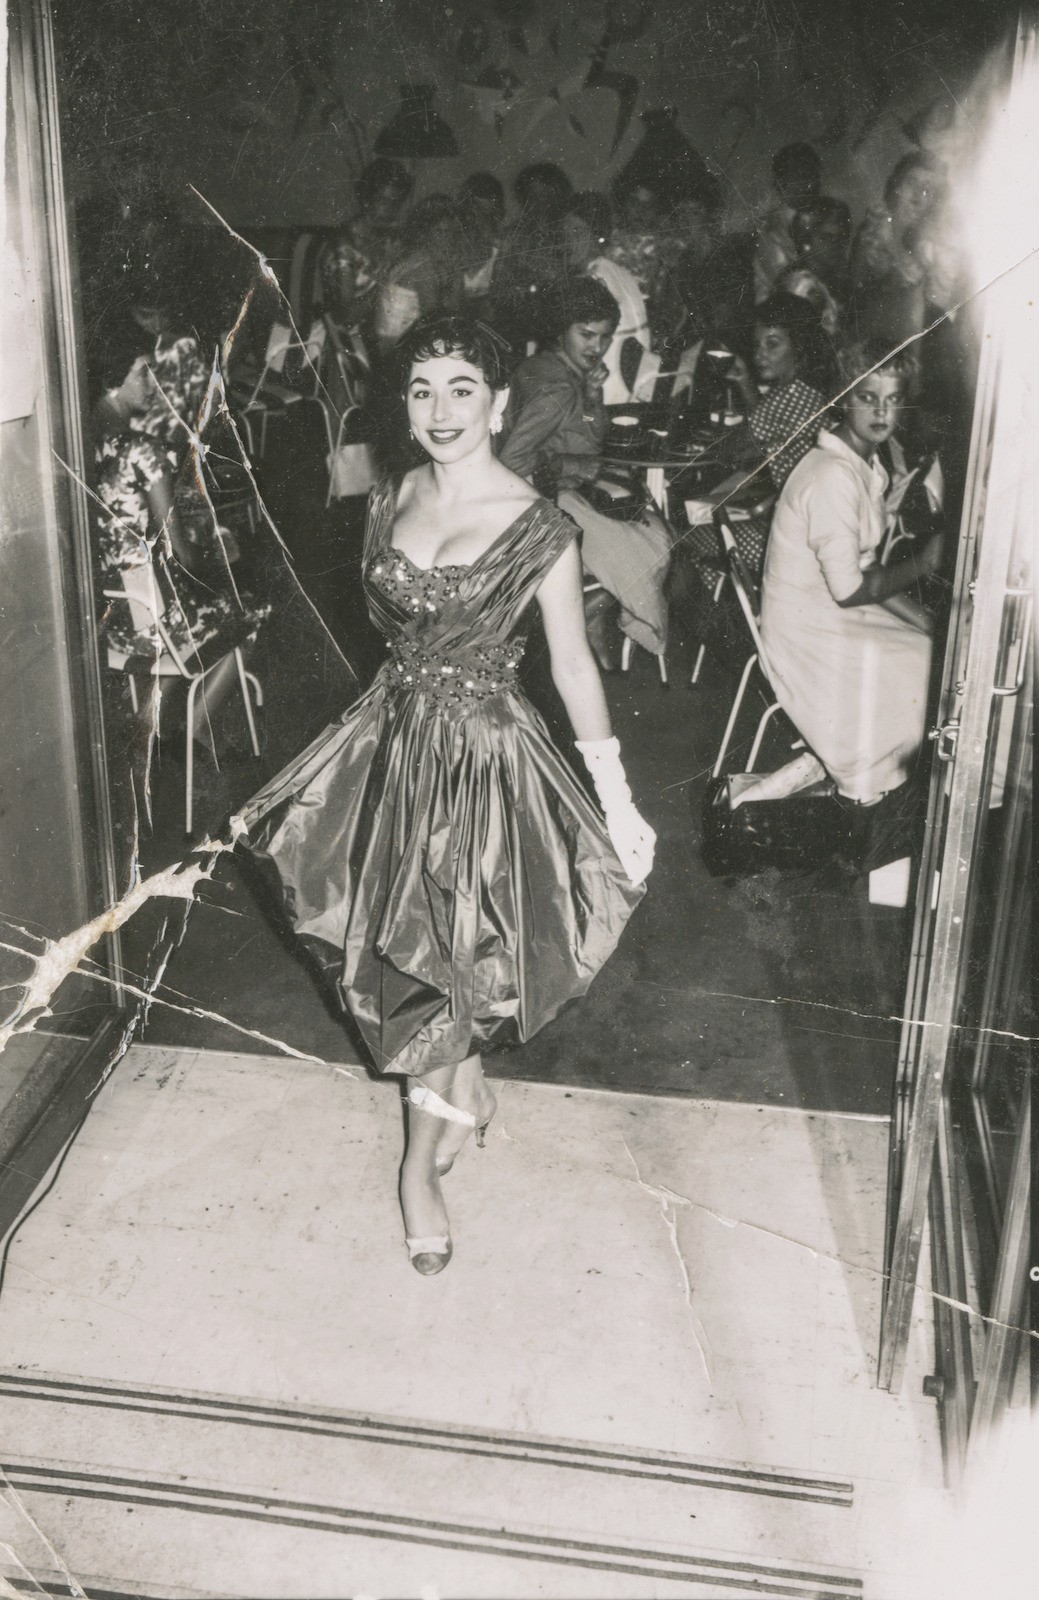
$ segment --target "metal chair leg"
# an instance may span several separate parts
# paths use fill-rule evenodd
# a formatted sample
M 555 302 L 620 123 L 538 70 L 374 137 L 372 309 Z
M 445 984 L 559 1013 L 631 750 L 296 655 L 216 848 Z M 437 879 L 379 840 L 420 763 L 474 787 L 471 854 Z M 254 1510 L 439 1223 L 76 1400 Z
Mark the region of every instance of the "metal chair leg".
M 260 754 L 259 744 L 253 711 L 250 680 L 258 693 L 257 706 L 262 705 L 262 691 L 255 676 L 247 672 L 240 647 L 235 647 L 234 654 L 253 754 L 258 758 Z
M 690 686 L 698 684 L 706 653 L 706 645 L 701 643 L 698 648 L 690 678 Z M 712 604 L 717 605 L 725 585 L 726 573 L 720 573 L 717 577 L 712 591 L 711 600 Z
M 194 732 L 195 698 L 198 687 L 203 680 L 203 674 L 191 679 L 188 690 L 186 713 L 185 784 L 185 833 L 191 835 L 193 821 Z
M 746 768 L 747 773 L 753 771 L 767 725 L 773 716 L 780 710 L 779 702 L 775 702 L 767 707 L 760 720 L 754 740 L 752 744 Z
M 622 643 L 621 666 L 621 671 L 627 673 L 630 669 L 634 647 L 634 642 L 630 637 L 625 636 Z M 668 677 L 665 656 L 663 652 L 658 653 L 652 652 L 656 655 L 662 686 L 668 687 Z
M 720 775 L 735 725 L 749 681 L 750 675 L 757 661 L 756 654 L 750 656 L 745 663 L 723 736 L 721 746 L 712 773 L 712 778 L 716 778 Z

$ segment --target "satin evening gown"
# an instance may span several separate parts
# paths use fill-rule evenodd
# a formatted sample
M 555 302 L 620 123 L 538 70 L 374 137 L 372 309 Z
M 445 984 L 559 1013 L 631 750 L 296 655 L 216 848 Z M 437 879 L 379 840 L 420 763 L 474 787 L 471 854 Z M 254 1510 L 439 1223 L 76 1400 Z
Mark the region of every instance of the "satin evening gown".
M 644 887 L 632 887 L 608 839 L 603 820 L 517 684 L 528 609 L 544 576 L 579 530 L 552 502 L 540 499 L 528 506 L 474 563 L 421 569 L 390 545 L 398 485 L 385 481 L 372 493 L 363 554 L 363 578 L 371 617 L 388 641 L 388 656 L 369 690 L 245 807 L 246 848 L 276 872 L 287 914 L 307 949 L 336 984 L 379 1070 L 412 1075 L 529 1038 L 571 999 L 584 993 L 611 953 Z

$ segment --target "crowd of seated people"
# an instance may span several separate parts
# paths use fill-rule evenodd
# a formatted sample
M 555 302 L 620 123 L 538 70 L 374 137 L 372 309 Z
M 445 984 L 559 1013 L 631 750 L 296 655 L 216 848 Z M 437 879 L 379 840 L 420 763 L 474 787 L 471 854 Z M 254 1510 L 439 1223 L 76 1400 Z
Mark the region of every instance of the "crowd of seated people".
M 410 174 L 398 162 L 373 161 L 358 180 L 355 214 L 323 249 L 319 296 L 335 362 L 324 383 L 334 408 L 346 401 L 368 404 L 381 467 L 406 460 L 392 357 L 397 340 L 417 319 L 435 311 L 476 313 L 511 346 L 515 375 L 500 448 L 506 462 L 555 497 L 582 527 L 585 570 L 619 604 L 621 631 L 658 655 L 667 639 L 667 576 L 676 545 L 715 535 L 673 526 L 618 478 L 608 446 L 610 407 L 662 397 L 676 438 L 678 413 L 714 428 L 713 481 L 697 490 L 708 509 L 748 489 L 757 544 L 749 553 L 752 576 L 761 581 L 771 508 L 807 460 L 827 462 L 844 423 L 830 405 L 842 388 L 835 352 L 863 339 L 899 344 L 953 303 L 957 272 L 945 242 L 943 201 L 949 178 L 933 152 L 917 150 L 896 164 L 876 206 L 857 222 L 844 199 L 824 192 L 822 161 L 802 142 L 777 151 L 771 166 L 773 202 L 756 230 L 734 234 L 723 227 L 723 190 L 705 168 L 673 204 L 661 183 L 641 177 L 579 194 L 562 168 L 547 161 L 522 169 L 507 191 L 492 173 L 472 172 L 455 191 L 412 199 Z M 903 485 L 945 443 L 952 406 L 930 344 L 916 354 L 914 401 L 874 452 L 887 477 L 881 532 L 889 535 Z M 333 387 L 347 351 L 365 380 L 346 393 Z M 711 397 L 723 370 L 726 399 L 723 417 Z M 600 659 L 612 665 L 612 649 L 601 639 Z M 920 555 L 909 538 L 898 554 Z

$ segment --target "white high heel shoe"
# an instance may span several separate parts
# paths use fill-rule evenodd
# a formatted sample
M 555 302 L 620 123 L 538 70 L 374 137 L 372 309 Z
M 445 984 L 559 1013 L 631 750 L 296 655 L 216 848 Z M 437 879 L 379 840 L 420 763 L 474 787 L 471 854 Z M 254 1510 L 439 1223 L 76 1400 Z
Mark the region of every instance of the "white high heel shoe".
M 451 1259 L 452 1245 L 449 1235 L 411 1238 L 406 1236 L 405 1240 L 411 1263 L 417 1271 L 424 1275 L 433 1275 L 443 1270 Z M 452 1106 L 434 1091 L 421 1084 L 411 1084 L 407 1096 L 409 1104 L 441 1119 L 475 1129 L 475 1117 L 470 1113 Z M 450 1168 L 449 1162 L 444 1168 L 437 1166 L 438 1177 Z

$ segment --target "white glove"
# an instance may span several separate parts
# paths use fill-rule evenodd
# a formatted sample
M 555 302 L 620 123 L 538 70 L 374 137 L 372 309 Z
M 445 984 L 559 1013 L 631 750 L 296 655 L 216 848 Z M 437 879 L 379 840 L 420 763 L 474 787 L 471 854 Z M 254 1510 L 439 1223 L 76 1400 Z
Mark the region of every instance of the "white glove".
M 653 864 L 656 835 L 635 808 L 620 759 L 620 746 L 616 736 L 605 740 L 575 742 L 588 768 L 604 815 L 611 843 L 632 884 L 637 886 L 647 878 Z

